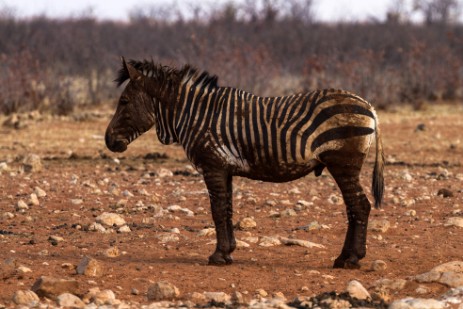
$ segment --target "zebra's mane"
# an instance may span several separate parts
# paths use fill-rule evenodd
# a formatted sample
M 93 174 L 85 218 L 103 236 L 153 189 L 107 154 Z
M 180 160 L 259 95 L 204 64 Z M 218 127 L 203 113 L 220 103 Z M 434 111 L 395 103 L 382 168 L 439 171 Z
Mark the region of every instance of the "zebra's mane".
M 217 85 L 218 78 L 216 75 L 211 75 L 206 71 L 201 72 L 196 68 L 188 64 L 179 69 L 166 66 L 160 64 L 156 64 L 152 61 L 145 60 L 141 61 L 131 60 L 128 63 L 136 69 L 143 75 L 150 78 L 154 78 L 163 84 L 174 85 L 177 87 L 186 82 L 192 82 L 203 87 L 215 88 L 219 86 Z M 121 86 L 125 81 L 129 79 L 129 73 L 126 68 L 122 66 L 115 81 L 117 83 L 117 87 Z
M 185 65 L 181 71 L 182 79 L 181 83 L 191 83 L 195 84 L 200 87 L 209 88 L 209 89 L 218 87 L 218 77 L 215 75 L 211 75 L 206 71 L 200 71 L 196 68 L 189 65 Z

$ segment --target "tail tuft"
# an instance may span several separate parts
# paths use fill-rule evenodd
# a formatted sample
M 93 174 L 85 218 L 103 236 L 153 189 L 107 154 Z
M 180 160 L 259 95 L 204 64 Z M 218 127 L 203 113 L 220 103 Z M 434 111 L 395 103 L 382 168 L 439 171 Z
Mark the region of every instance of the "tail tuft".
M 375 200 L 375 208 L 380 208 L 382 202 L 384 190 L 384 178 L 383 174 L 384 168 L 384 163 L 385 163 L 383 150 L 381 137 L 379 129 L 376 122 L 375 128 L 376 144 L 376 155 L 372 179 L 372 190 Z

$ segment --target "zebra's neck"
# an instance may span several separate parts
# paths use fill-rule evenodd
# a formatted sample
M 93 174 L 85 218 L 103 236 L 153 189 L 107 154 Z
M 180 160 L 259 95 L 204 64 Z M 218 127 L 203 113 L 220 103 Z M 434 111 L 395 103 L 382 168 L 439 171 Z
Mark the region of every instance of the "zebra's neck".
M 209 75 L 207 72 L 200 72 L 188 66 L 183 68 L 183 76 L 180 84 L 178 88 L 175 105 L 176 105 L 174 121 L 180 138 L 181 138 L 183 131 L 187 130 L 201 112 L 205 112 L 209 108 L 210 98 L 208 101 L 208 97 L 218 90 L 217 81 L 217 77 Z

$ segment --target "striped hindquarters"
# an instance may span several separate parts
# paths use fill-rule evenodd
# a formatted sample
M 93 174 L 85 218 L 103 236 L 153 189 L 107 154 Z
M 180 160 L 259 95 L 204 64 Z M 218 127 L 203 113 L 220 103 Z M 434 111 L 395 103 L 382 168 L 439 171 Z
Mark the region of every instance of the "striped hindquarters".
M 315 101 L 311 106 L 311 121 L 304 126 L 298 134 L 300 134 L 300 155 L 303 159 L 311 154 L 316 157 L 325 150 L 336 150 L 343 149 L 363 153 L 367 152 L 373 139 L 376 126 L 376 115 L 374 110 L 368 102 L 357 96 L 343 91 L 326 91 L 319 93 L 319 99 Z

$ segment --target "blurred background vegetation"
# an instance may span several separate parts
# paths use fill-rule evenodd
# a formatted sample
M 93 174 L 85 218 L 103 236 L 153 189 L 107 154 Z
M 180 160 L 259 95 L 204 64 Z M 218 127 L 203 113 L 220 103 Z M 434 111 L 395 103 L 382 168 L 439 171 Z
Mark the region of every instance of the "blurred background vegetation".
M 413 8 L 407 10 L 401 0 L 392 0 L 385 19 L 359 22 L 318 22 L 313 9 L 313 0 L 258 0 L 237 4 L 232 2 L 207 8 L 199 6 L 191 7 L 192 15 L 188 19 L 176 5 L 136 7 L 129 13 L 129 22 L 102 21 L 90 13 L 77 17 L 62 19 L 53 19 L 43 16 L 24 19 L 18 18 L 7 8 L 0 9 L 0 113 L 5 114 L 35 110 L 57 114 L 68 114 L 77 109 L 83 109 L 114 103 L 120 93 L 113 82 L 120 65 L 120 56 L 136 59 L 152 59 L 167 65 L 178 66 L 189 63 L 219 76 L 219 85 L 236 87 L 261 95 L 281 95 L 320 88 L 342 88 L 359 94 L 381 109 L 404 104 L 418 108 L 430 102 L 461 102 L 463 98 L 463 25 L 460 20 L 462 3 L 457 0 L 414 0 Z M 422 22 L 411 21 L 411 14 L 420 14 Z

